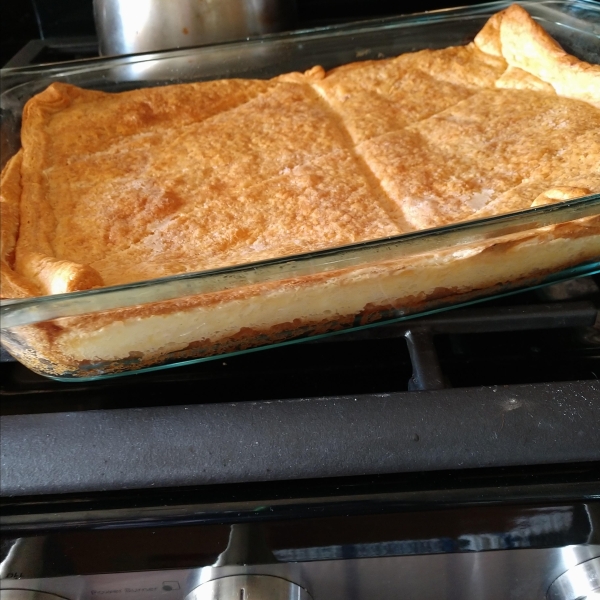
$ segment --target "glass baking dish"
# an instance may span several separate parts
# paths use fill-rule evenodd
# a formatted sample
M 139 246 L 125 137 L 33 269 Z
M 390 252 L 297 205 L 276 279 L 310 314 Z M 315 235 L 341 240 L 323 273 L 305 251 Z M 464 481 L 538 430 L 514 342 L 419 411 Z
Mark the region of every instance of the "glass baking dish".
M 175 276 L 88 291 L 1 302 L 2 343 L 16 358 L 37 372 L 63 381 L 104 378 L 202 361 L 381 323 L 401 320 L 569 278 L 600 272 L 600 194 L 509 214 L 332 249 L 210 271 Z M 19 149 L 20 116 L 25 102 L 55 80 L 87 88 L 110 91 L 228 77 L 269 78 L 290 71 L 301 71 L 318 64 L 328 68 L 358 60 L 388 57 L 423 48 L 438 48 L 468 43 L 491 15 L 508 6 L 510 2 L 495 2 L 475 6 L 271 36 L 254 40 L 172 51 L 2 70 L 1 133 L 3 163 Z M 569 52 L 589 62 L 600 62 L 600 10 L 594 2 L 545 0 L 520 4 Z M 585 237 L 585 250 L 573 230 L 593 232 Z M 535 241 L 545 239 L 544 253 Z

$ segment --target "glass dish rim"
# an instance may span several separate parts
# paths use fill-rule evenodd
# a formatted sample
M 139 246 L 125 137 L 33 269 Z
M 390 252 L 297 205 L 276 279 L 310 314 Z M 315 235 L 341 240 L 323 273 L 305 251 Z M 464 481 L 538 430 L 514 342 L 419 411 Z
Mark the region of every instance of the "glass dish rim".
M 481 219 L 464 221 L 436 228 L 415 231 L 395 236 L 360 242 L 353 244 L 204 271 L 185 273 L 118 285 L 67 293 L 25 298 L 0 300 L 1 329 L 5 330 L 63 317 L 70 317 L 171 300 L 230 289 L 222 285 L 215 289 L 182 290 L 188 284 L 202 286 L 202 282 L 221 281 L 231 276 L 247 277 L 240 285 L 250 285 L 332 271 L 353 267 L 360 268 L 376 263 L 377 259 L 364 256 L 367 251 L 383 251 L 405 246 L 417 246 L 416 251 L 378 259 L 381 261 L 442 250 L 446 250 L 472 243 L 483 242 L 502 236 L 548 226 L 557 225 L 600 214 L 600 193 L 575 199 Z M 338 258 L 333 269 L 322 268 L 315 272 L 313 263 L 324 262 L 332 258 Z M 143 299 L 138 296 L 141 290 L 155 291 L 156 297 Z M 96 300 L 100 306 L 84 306 L 89 299 Z M 448 244 L 447 239 L 457 238 L 458 244 Z M 234 282 L 237 289 L 241 282 Z
M 45 75 L 62 76 L 76 73 L 82 70 L 88 72 L 116 66 L 156 60 L 163 60 L 172 57 L 181 58 L 187 55 L 224 48 L 246 47 L 256 45 L 301 39 L 309 39 L 334 35 L 344 35 L 388 27 L 421 24 L 428 22 L 445 21 L 467 15 L 485 14 L 490 10 L 492 14 L 513 4 L 519 4 L 525 8 L 529 6 L 537 8 L 555 6 L 582 8 L 600 14 L 600 7 L 595 0 L 493 0 L 471 5 L 465 5 L 356 21 L 249 37 L 244 39 L 177 48 L 113 56 L 102 56 L 61 62 L 19 67 L 0 68 L 0 79 L 26 75 L 40 77 Z M 593 33 L 594 26 L 581 19 L 580 23 L 585 27 L 584 32 Z M 2 90 L 0 97 L 4 95 L 8 90 Z M 564 16 L 571 16 L 563 12 Z
M 490 297 L 481 297 L 462 301 L 455 305 L 443 306 L 438 306 L 416 313 L 411 313 L 377 322 L 354 326 L 349 329 L 344 329 L 281 341 L 265 346 L 257 346 L 216 355 L 184 359 L 175 359 L 174 361 L 140 368 L 135 370 L 87 376 L 76 376 L 44 374 L 44 376 L 55 381 L 67 383 L 82 382 L 80 383 L 115 379 L 135 375 L 141 375 L 163 370 L 168 370 L 175 367 L 183 367 L 216 360 L 224 360 L 229 358 L 266 350 L 290 346 L 310 341 L 333 337 L 383 326 L 398 325 L 423 317 L 431 316 L 457 309 L 464 309 L 481 304 L 492 299 L 503 298 L 542 288 L 568 280 L 600 274 L 600 260 L 593 262 L 587 262 L 581 265 L 551 274 L 538 283 L 521 288 L 509 289 L 497 292 Z

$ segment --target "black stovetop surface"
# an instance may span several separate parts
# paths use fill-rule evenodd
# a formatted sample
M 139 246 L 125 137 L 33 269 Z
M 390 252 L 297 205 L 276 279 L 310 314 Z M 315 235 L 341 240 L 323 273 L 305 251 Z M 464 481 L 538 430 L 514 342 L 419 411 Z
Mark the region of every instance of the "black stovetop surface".
M 3 415 L 1 440 L 4 465 L 2 492 L 4 497 L 110 492 L 150 488 L 173 488 L 409 473 L 577 464 L 597 460 L 600 446 L 600 391 L 599 290 L 597 277 L 573 281 L 460 310 L 315 341 L 163 371 L 89 383 L 58 383 L 36 375 L 15 362 L 3 362 L 0 394 Z

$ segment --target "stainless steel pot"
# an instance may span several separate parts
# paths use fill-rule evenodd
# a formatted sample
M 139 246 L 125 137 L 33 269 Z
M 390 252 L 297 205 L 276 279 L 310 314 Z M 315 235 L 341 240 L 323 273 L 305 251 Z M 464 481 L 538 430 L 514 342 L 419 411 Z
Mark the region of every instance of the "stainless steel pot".
M 293 28 L 295 13 L 295 3 L 290 0 L 94 0 L 94 10 L 101 55 L 127 54 L 161 49 L 176 48 L 232 40 Z

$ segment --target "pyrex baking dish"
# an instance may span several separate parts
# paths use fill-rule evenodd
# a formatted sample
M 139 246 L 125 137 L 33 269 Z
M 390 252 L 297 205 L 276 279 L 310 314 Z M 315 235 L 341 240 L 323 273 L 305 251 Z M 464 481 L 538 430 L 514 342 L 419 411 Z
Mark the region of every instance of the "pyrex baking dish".
M 400 319 L 494 295 L 600 270 L 600 241 L 596 226 L 582 246 L 576 237 L 560 234 L 585 227 L 583 219 L 600 215 L 600 199 L 597 195 L 523 212 L 334 249 L 201 273 L 188 274 L 109 288 L 2 303 L 2 341 L 14 355 L 36 371 L 59 378 L 95 378 L 207 359 L 393 319 Z M 267 77 L 320 64 L 327 68 L 364 58 L 379 58 L 427 47 L 443 47 L 467 43 L 490 16 L 508 5 L 502 1 L 475 7 L 304 32 L 241 43 L 118 58 L 81 61 L 65 65 L 3 71 L 2 120 L 3 160 L 18 149 L 19 117 L 25 101 L 53 81 L 65 81 L 83 87 L 113 91 L 170 83 L 227 77 Z M 590 62 L 598 62 L 598 10 L 592 3 L 536 2 L 522 5 L 570 52 Z M 543 254 L 532 240 L 546 239 Z M 308 318 L 299 319 L 310 305 Z

